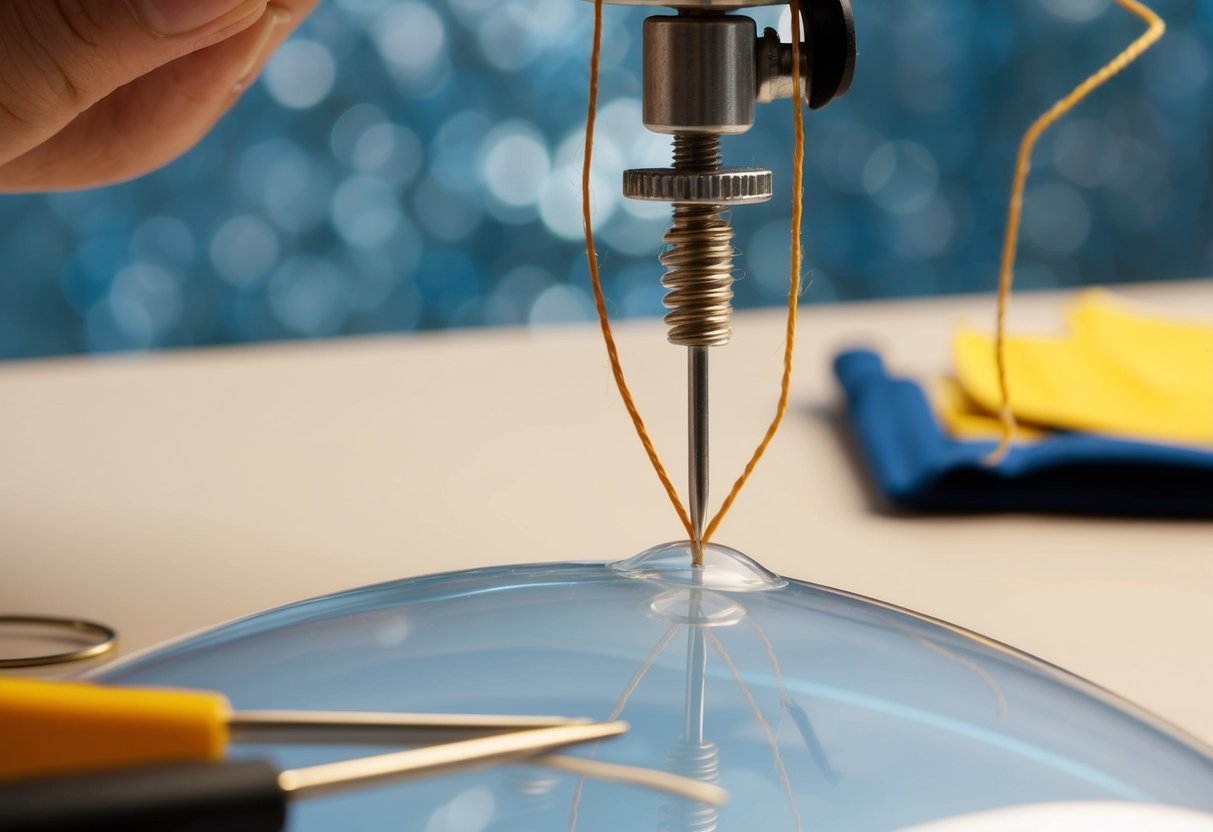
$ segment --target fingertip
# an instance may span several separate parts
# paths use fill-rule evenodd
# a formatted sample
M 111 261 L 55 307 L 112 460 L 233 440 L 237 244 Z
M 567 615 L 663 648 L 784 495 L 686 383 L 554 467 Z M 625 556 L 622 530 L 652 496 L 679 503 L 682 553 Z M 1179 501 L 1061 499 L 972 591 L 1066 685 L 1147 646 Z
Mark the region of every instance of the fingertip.
M 197 37 L 211 35 L 228 37 L 253 23 L 263 15 L 268 0 L 124 0 L 125 4 L 140 27 L 146 32 L 160 39 Z
M 278 5 L 271 4 L 266 7 L 257 37 L 248 52 L 248 57 L 233 88 L 233 94 L 239 95 L 252 84 L 273 51 L 281 41 L 292 18 L 291 11 Z
M 82 114 L 40 146 L 0 166 L 0 192 L 92 188 L 125 181 L 168 163 L 195 145 L 239 97 L 232 89 L 249 85 L 278 44 L 290 34 L 291 22 L 301 18 L 300 12 L 282 7 L 277 2 L 263 10 L 257 21 L 242 32 L 180 58 L 127 84 Z
M 68 190 L 106 185 L 136 177 L 165 164 L 194 145 L 253 82 L 273 52 L 318 0 L 276 0 L 264 4 L 251 22 L 230 23 L 227 36 L 214 36 L 215 42 L 206 47 L 182 49 L 182 56 L 120 87 L 40 143 L 7 159 L 0 152 L 0 192 L 39 190 Z M 179 44 L 189 38 L 177 38 Z

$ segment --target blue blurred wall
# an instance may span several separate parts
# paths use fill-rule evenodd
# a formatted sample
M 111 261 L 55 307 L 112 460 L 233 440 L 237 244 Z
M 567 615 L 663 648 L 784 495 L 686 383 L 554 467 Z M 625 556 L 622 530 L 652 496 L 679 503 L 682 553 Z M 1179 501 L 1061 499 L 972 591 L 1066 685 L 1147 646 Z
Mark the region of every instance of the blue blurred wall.
M 577 193 L 591 9 L 577 0 L 328 0 L 271 62 L 265 76 L 200 146 L 172 165 L 137 182 L 92 192 L 0 197 L 0 358 L 185 346 L 418 329 L 578 320 L 590 316 Z M 1013 151 L 1029 120 L 1138 33 L 1141 26 L 1104 0 L 854 0 L 860 29 L 861 61 L 851 96 L 810 117 L 806 234 L 811 280 L 807 303 L 988 290 L 993 286 Z M 1213 117 L 1213 0 L 1153 0 L 1172 26 L 1161 46 L 1047 137 L 1039 150 L 1028 196 L 1018 286 L 1033 288 L 1213 274 L 1213 190 L 1208 185 Z M 617 192 L 622 168 L 666 164 L 668 142 L 639 127 L 639 27 L 644 11 L 610 6 L 607 17 L 595 198 L 604 275 L 617 315 L 660 315 L 659 238 L 668 220 L 666 207 L 624 202 Z M 739 307 L 781 304 L 786 285 L 791 113 L 786 102 L 762 108 L 754 131 L 723 143 L 727 163 L 771 166 L 778 182 L 775 201 L 734 211 L 743 276 L 736 289 Z M 779 23 L 779 7 L 755 10 L 760 26 Z

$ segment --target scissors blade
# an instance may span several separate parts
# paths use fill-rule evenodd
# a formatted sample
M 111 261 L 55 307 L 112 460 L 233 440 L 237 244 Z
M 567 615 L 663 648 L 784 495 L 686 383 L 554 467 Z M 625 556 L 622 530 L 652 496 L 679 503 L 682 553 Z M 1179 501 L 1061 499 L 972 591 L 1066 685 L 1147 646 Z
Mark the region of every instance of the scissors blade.
M 228 721 L 229 736 L 233 742 L 374 745 L 427 745 L 515 731 L 591 723 L 589 719 L 552 716 L 514 716 L 506 715 L 315 711 L 250 711 L 233 712 Z
M 282 772 L 279 776 L 279 787 L 293 796 L 317 796 L 380 782 L 398 782 L 499 765 L 544 754 L 559 748 L 595 741 L 622 734 L 629 728 L 625 722 L 609 722 L 530 729 L 391 753 L 318 765 Z

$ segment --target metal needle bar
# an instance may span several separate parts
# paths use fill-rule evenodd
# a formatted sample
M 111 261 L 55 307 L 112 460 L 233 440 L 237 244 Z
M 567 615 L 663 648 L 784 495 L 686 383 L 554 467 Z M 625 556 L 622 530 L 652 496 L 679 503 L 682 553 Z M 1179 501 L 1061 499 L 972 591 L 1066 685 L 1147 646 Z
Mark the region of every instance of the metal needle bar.
M 688 347 L 688 437 L 689 511 L 694 531 L 692 549 L 694 566 L 703 566 L 703 534 L 708 495 L 709 473 L 709 379 L 708 347 Z
M 684 731 L 683 738 L 687 743 L 698 745 L 704 743 L 705 689 L 705 681 L 707 657 L 705 637 L 702 626 L 692 623 L 688 628 L 686 691 L 684 713 Z M 693 594 L 689 610 L 692 621 L 697 621 L 701 615 L 701 598 L 697 589 Z

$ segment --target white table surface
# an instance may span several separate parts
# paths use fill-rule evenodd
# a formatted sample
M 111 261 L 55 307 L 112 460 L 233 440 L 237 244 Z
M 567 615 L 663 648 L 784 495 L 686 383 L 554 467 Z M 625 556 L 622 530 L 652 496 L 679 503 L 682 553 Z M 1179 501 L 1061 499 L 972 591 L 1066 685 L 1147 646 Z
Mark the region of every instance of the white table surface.
M 513 562 L 620 558 L 682 534 L 620 406 L 596 330 L 589 325 L 536 331 L 494 330 L 0 364 L 0 611 L 85 616 L 120 628 L 125 652 L 285 602 L 403 576 Z M 812 307 L 801 312 L 801 342 L 791 410 L 783 432 L 716 539 L 744 550 L 777 572 L 883 599 L 977 630 L 1089 677 L 1213 743 L 1213 667 L 1207 646 L 1213 630 L 1213 524 L 1031 516 L 927 517 L 892 514 L 875 506 L 838 416 L 842 399 L 830 373 L 830 358 L 840 347 L 865 343 L 883 350 L 892 369 L 921 376 L 947 370 L 951 329 L 958 320 L 992 321 L 991 297 Z M 739 314 L 733 345 L 713 353 L 713 490 L 718 501 L 759 437 L 773 409 L 781 355 L 782 312 Z M 667 344 L 659 321 L 619 324 L 619 341 L 639 403 L 678 483 L 684 468 L 685 353 Z M 1213 313 L 1213 281 L 1131 287 L 1123 293 L 1178 311 Z M 1017 295 L 1011 323 L 1020 328 L 1055 326 L 1065 294 Z

